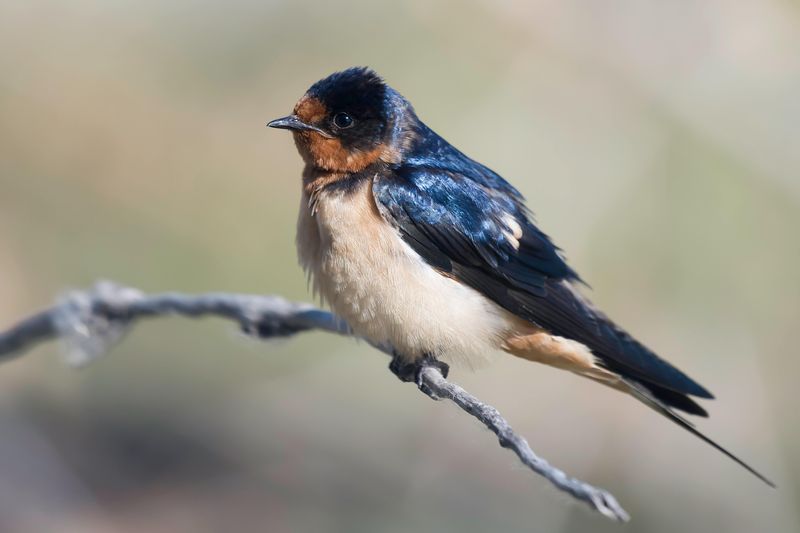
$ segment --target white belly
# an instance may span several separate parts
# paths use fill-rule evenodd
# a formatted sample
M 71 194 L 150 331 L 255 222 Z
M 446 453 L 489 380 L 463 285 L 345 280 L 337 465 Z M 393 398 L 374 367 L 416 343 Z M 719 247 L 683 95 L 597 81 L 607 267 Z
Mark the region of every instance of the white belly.
M 365 182 L 357 190 L 346 192 L 339 190 L 323 191 L 318 198 L 314 215 L 309 208 L 307 196 L 303 197 L 298 225 L 297 245 L 301 263 L 312 279 L 314 288 L 340 318 L 345 320 L 356 334 L 374 342 L 391 344 L 404 358 L 412 360 L 428 352 L 448 362 L 463 362 L 474 368 L 490 358 L 512 329 L 509 314 L 476 291 L 435 271 L 401 239 L 398 232 L 385 221 L 377 211 L 371 192 L 371 183 Z

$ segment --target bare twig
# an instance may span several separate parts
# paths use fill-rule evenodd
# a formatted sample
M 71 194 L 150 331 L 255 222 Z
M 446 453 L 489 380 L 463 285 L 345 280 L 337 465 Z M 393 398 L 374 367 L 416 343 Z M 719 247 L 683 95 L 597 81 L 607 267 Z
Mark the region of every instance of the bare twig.
M 0 335 L 0 360 L 9 359 L 38 343 L 55 338 L 63 339 L 67 350 L 67 360 L 73 364 L 84 364 L 104 354 L 116 344 L 137 319 L 174 314 L 190 317 L 217 316 L 237 321 L 246 333 L 263 338 L 286 336 L 309 330 L 321 330 L 349 336 L 346 325 L 329 313 L 307 304 L 290 302 L 279 297 L 212 293 L 193 295 L 174 293 L 146 295 L 137 290 L 102 281 L 90 291 L 70 293 L 53 307 L 33 315 Z M 559 489 L 588 504 L 607 517 L 626 522 L 629 516 L 610 493 L 567 475 L 535 454 L 525 439 L 517 434 L 495 408 L 481 401 L 457 385 L 445 379 L 438 366 L 424 366 L 418 374 L 417 383 L 420 390 L 432 399 L 448 398 L 496 434 L 502 447 L 511 449 L 527 467 L 546 478 Z M 391 347 L 375 346 L 382 351 L 391 355 Z

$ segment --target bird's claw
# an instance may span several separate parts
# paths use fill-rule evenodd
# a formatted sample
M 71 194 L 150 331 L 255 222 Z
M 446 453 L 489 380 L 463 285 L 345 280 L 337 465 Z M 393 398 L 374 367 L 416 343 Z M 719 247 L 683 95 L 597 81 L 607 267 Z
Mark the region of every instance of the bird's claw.
M 423 369 L 427 367 L 434 367 L 439 370 L 443 377 L 447 378 L 450 366 L 431 355 L 427 354 L 422 357 L 412 362 L 407 362 L 397 355 L 395 355 L 389 365 L 389 369 L 403 382 L 414 382 L 427 395 L 438 400 L 438 396 L 422 381 L 421 374 Z

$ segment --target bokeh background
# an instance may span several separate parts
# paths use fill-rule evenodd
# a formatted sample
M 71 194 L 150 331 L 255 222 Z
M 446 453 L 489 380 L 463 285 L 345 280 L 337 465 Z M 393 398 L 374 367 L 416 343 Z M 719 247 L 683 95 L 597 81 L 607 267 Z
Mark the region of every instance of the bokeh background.
M 0 3 L 0 328 L 52 302 L 62 292 L 108 278 L 149 291 L 234 291 L 310 299 L 293 246 L 301 164 L 288 134 L 263 128 L 267 120 L 286 114 L 309 84 L 339 68 L 369 64 L 412 101 L 422 119 L 461 149 L 506 176 L 525 193 L 540 222 L 591 285 L 593 299 L 626 327 L 718 395 L 701 427 L 776 479 L 780 490 L 770 490 L 727 459 L 634 401 L 571 375 L 504 356 L 484 371 L 453 371 L 454 379 L 499 408 L 540 453 L 570 473 L 613 490 L 635 519 L 624 527 L 608 522 L 525 470 L 478 424 L 448 403 L 433 403 L 386 371 L 387 357 L 349 339 L 314 333 L 274 344 L 247 340 L 228 323 L 172 319 L 143 324 L 109 356 L 79 372 L 64 367 L 56 345 L 43 346 L 0 368 L 0 532 L 258 531 L 285 532 L 515 531 L 798 532 L 800 445 L 797 392 L 800 297 L 800 7 L 795 1 L 581 1 L 319 2 L 297 1 L 5 0 Z

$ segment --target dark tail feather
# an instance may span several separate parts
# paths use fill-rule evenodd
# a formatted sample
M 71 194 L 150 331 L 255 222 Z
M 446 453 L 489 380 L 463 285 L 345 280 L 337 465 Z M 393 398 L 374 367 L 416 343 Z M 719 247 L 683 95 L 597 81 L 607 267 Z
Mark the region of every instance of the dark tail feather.
M 686 413 L 703 417 L 708 417 L 707 411 L 693 400 L 687 395 L 647 382 L 642 383 L 654 397 L 668 407 L 680 410 Z
M 648 389 L 648 386 L 628 379 L 624 379 L 625 383 L 631 388 L 630 392 L 638 399 L 648 406 L 694 435 L 701 439 L 737 463 L 771 487 L 776 489 L 776 485 L 772 481 L 749 465 L 695 428 L 693 424 L 671 410 L 667 403 L 670 400 L 661 399 L 652 391 Z M 677 408 L 682 408 L 676 405 Z

